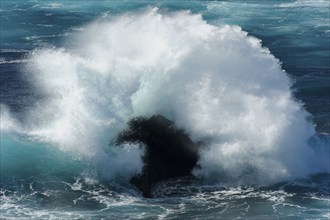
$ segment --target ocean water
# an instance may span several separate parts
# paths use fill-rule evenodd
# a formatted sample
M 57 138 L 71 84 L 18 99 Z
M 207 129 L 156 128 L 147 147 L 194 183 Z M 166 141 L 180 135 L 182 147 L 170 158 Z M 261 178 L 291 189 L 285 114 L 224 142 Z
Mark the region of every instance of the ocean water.
M 1 108 L 1 130 L 0 143 L 1 151 L 0 218 L 5 219 L 330 219 L 330 0 L 170 1 L 120 1 L 100 0 L 96 1 L 56 0 L 1 0 L 0 104 Z M 161 182 L 152 188 L 153 198 L 144 198 L 134 185 L 129 183 L 130 178 L 141 171 L 143 150 L 136 144 L 115 145 L 114 140 L 130 119 L 139 116 L 149 117 L 156 114 L 163 115 L 172 121 L 195 141 L 201 141 L 206 144 L 200 151 L 198 166 L 192 173 L 194 178 L 184 177 Z

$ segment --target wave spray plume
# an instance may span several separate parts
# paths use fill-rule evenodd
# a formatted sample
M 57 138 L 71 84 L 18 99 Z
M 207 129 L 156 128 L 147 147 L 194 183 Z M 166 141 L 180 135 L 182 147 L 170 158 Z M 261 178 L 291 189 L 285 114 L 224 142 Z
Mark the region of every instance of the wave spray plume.
M 329 172 L 327 152 L 323 154 L 321 149 L 316 150 L 309 144 L 311 139 L 315 137 L 314 125 L 307 120 L 309 116 L 300 103 L 293 98 L 290 89 L 291 83 L 289 78 L 281 68 L 280 62 L 267 49 L 262 47 L 260 40 L 250 36 L 238 26 L 213 26 L 205 22 L 200 15 L 194 15 L 188 12 L 161 13 L 156 9 L 150 9 L 143 12 L 127 14 L 115 17 L 101 19 L 87 25 L 72 40 L 72 47 L 39 49 L 30 54 L 29 61 L 26 65 L 36 88 L 46 94 L 47 99 L 27 115 L 28 120 L 19 128 L 29 134 L 60 147 L 63 151 L 71 151 L 94 160 L 100 161 L 106 171 L 113 174 L 127 169 L 131 174 L 141 169 L 140 151 L 137 146 L 128 146 L 119 152 L 116 159 L 107 153 L 108 143 L 115 138 L 131 118 L 139 116 L 149 117 L 153 115 L 162 115 L 174 122 L 176 126 L 185 130 L 194 141 L 202 141 L 207 146 L 200 152 L 199 169 L 194 171 L 195 175 L 208 178 L 215 176 L 224 181 L 248 184 L 268 184 L 305 176 L 314 172 Z

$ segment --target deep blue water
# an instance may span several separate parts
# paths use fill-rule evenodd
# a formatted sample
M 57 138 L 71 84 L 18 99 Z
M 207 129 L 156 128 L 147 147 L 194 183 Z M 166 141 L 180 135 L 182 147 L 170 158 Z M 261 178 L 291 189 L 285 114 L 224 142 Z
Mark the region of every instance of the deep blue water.
M 219 219 L 330 219 L 329 203 L 330 95 L 330 0 L 230 1 L 77 1 L 2 0 L 1 5 L 0 103 L 1 108 L 1 218 L 8 219 Z M 201 161 L 202 171 L 194 173 L 197 178 L 172 180 L 155 186 L 153 199 L 145 199 L 129 182 L 129 178 L 141 168 L 141 151 L 136 147 L 112 148 L 109 144 L 128 119 L 139 115 L 148 116 L 155 113 L 167 115 L 195 139 L 210 139 L 210 152 L 202 152 Z

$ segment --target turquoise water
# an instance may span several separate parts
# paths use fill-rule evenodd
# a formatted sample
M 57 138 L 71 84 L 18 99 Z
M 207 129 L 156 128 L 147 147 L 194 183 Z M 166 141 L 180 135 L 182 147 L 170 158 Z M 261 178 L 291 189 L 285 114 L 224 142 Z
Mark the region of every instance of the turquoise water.
M 1 52 L 0 57 L 1 79 L 0 93 L 1 113 L 1 218 L 8 219 L 248 219 L 329 219 L 329 186 L 330 80 L 329 76 L 330 44 L 329 0 L 265 1 L 75 1 L 11 1 L 3 0 L 1 4 Z M 180 178 L 158 183 L 152 190 L 154 198 L 146 199 L 128 180 L 141 171 L 143 151 L 136 143 L 115 147 L 114 140 L 119 132 L 124 129 L 128 120 L 137 116 L 150 116 L 155 114 L 164 115 L 185 131 L 195 141 L 203 141 L 207 145 L 200 153 L 199 168 L 193 171 L 194 178 Z

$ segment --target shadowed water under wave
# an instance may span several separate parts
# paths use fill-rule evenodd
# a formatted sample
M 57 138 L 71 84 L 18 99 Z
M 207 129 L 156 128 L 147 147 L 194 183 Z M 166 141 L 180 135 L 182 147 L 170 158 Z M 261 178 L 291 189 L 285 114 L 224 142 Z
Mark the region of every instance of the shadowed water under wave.
M 156 183 L 173 178 L 192 176 L 192 171 L 197 165 L 199 150 L 200 146 L 192 141 L 184 131 L 176 128 L 173 122 L 160 115 L 156 115 L 149 118 L 145 118 L 141 117 L 132 119 L 128 123 L 128 128 L 120 133 L 116 141 L 117 144 L 130 143 L 137 143 L 142 145 L 144 153 L 142 157 L 144 165 L 142 171 L 138 174 L 131 178 L 130 182 L 135 185 L 138 189 L 142 191 L 144 197 L 152 197 L 151 190 L 152 186 Z

